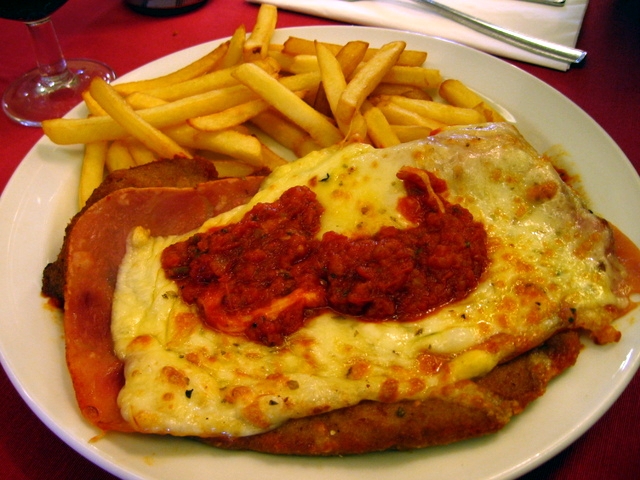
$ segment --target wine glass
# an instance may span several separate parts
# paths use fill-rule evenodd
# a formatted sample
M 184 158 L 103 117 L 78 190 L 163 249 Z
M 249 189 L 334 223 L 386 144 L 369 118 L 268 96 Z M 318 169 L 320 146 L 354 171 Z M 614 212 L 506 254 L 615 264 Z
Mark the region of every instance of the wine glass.
M 108 81 L 115 79 L 115 74 L 111 68 L 101 62 L 85 59 L 66 60 L 59 44 L 55 30 L 49 16 L 64 4 L 68 0 L 3 0 L 0 4 L 0 17 L 24 22 L 28 28 L 36 56 L 38 67 L 26 73 L 11 84 L 4 93 L 2 103 L 3 110 L 14 121 L 27 126 L 40 126 L 44 119 L 61 117 L 82 100 L 81 94 L 87 88 L 91 78 L 98 76 Z

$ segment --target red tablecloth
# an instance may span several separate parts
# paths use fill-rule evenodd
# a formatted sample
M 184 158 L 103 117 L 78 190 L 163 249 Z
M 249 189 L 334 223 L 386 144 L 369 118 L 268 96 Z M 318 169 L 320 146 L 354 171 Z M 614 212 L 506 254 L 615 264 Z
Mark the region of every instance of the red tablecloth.
M 588 8 L 578 46 L 589 51 L 586 66 L 565 73 L 523 64 L 517 65 L 559 90 L 590 114 L 613 138 L 640 172 L 640 3 L 635 0 L 593 0 Z M 142 16 L 132 12 L 119 0 L 96 1 L 88 0 L 71 0 L 53 16 L 60 40 L 67 57 L 92 57 L 108 63 L 121 75 L 166 54 L 210 40 L 231 35 L 238 25 L 252 26 L 258 8 L 241 0 L 211 0 L 204 8 L 187 15 L 161 19 Z M 621 479 L 640 478 L 640 410 L 637 405 L 640 392 L 640 375 L 636 375 L 629 387 L 600 421 L 565 451 L 525 477 L 529 479 Z M 10 479 L 104 479 L 113 477 L 83 458 L 51 433 L 29 409 L 12 386 L 4 372 L 0 371 L 0 477 Z M 14 79 L 33 66 L 34 59 L 25 27 L 17 22 L 0 20 L 0 92 Z M 21 160 L 42 135 L 38 129 L 18 126 L 0 114 L 0 134 L 2 154 L 0 161 L 0 188 L 4 187 Z M 279 26 L 324 25 L 334 22 L 287 12 L 280 12 Z M 38 354 L 25 348 L 25 355 Z

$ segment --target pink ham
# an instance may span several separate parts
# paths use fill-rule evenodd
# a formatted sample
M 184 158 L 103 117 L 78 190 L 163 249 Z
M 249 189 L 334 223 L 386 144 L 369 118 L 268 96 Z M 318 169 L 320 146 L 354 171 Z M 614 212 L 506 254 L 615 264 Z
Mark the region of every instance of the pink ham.
M 207 219 L 248 201 L 258 189 L 263 177 L 250 177 L 243 179 L 231 178 L 204 183 L 195 188 L 127 188 L 113 192 L 87 209 L 78 219 L 69 234 L 66 255 L 67 271 L 66 275 L 64 324 L 67 362 L 79 406 L 84 416 L 93 424 L 104 430 L 131 431 L 130 427 L 122 418 L 116 403 L 117 395 L 123 384 L 123 364 L 114 356 L 110 328 L 111 305 L 119 266 L 125 252 L 128 233 L 136 226 L 142 226 L 150 230 L 152 235 L 167 235 L 187 232 L 197 227 Z

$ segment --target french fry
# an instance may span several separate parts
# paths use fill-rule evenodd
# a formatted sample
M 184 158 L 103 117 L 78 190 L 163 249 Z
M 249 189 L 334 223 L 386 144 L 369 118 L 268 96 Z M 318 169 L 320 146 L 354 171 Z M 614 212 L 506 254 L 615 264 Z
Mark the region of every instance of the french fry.
M 110 143 L 106 155 L 106 166 L 108 171 L 112 172 L 116 170 L 131 168 L 136 164 L 125 142 L 121 140 L 117 140 Z
M 397 61 L 397 66 L 413 66 L 415 67 L 423 65 L 427 59 L 427 52 L 422 51 L 410 50 L 404 50 L 400 55 Z M 376 49 L 369 49 L 366 56 L 364 60 L 367 61 L 374 55 L 377 53 Z
M 337 57 L 332 54 L 330 50 L 320 43 L 317 43 L 318 62 L 320 66 L 323 89 L 327 97 L 330 109 L 338 124 L 338 126 L 344 137 L 350 140 L 363 141 L 367 138 L 367 125 L 365 120 L 361 115 L 359 111 L 354 112 L 353 116 L 348 123 L 343 122 L 337 114 L 339 103 L 343 93 L 347 86 L 342 67 Z
M 135 93 L 128 95 L 125 99 L 128 104 L 135 110 L 142 110 L 159 106 L 164 105 L 168 103 L 167 101 L 143 92 L 135 92 Z
M 483 115 L 487 122 L 505 122 L 506 120 L 504 116 L 492 107 L 487 103 L 483 101 L 481 103 L 474 107 L 474 109 Z
M 106 156 L 108 146 L 107 142 L 93 142 L 85 146 L 85 148 L 81 170 L 78 192 L 78 204 L 80 209 L 84 206 L 94 189 L 99 186 L 103 179 Z
M 282 67 L 283 71 L 294 74 L 319 71 L 317 55 L 312 55 L 304 54 L 293 56 L 288 55 L 281 52 L 272 52 L 268 55 L 278 62 Z
M 319 144 L 314 141 L 309 134 L 277 112 L 273 111 L 266 111 L 252 118 L 251 123 L 257 127 L 272 138 L 277 142 L 293 152 L 299 157 L 322 148 Z
M 447 79 L 442 82 L 439 89 L 439 93 L 446 101 L 455 106 L 467 108 L 473 108 L 483 102 L 483 98 L 469 88 L 460 81 L 455 79 Z
M 492 122 L 498 122 L 505 121 L 504 117 L 492 107 L 487 104 L 483 98 L 460 81 L 455 79 L 448 79 L 443 81 L 439 88 L 439 93 L 444 100 L 455 106 L 475 109 L 480 112 L 487 121 Z
M 293 56 L 301 54 L 313 54 L 316 50 L 316 41 L 293 36 L 289 36 L 283 45 L 283 52 Z M 322 42 L 324 46 L 328 49 L 335 55 L 339 52 L 341 46 L 337 44 Z
M 287 163 L 287 161 L 268 147 L 262 143 L 262 160 L 264 164 L 268 169 L 272 170 L 278 167 Z
M 392 42 L 375 49 L 365 41 L 354 40 L 341 45 L 289 36 L 284 43 L 272 43 L 277 21 L 277 7 L 262 3 L 249 37 L 244 26 L 239 26 L 229 41 L 222 43 L 202 57 L 175 71 L 155 78 L 110 86 L 97 80 L 83 96 L 90 116 L 80 119 L 53 119 L 42 122 L 44 132 L 56 145 L 85 144 L 86 156 L 78 198 L 84 198 L 105 170 L 112 171 L 165 158 L 196 155 L 211 159 L 225 176 L 241 176 L 278 167 L 286 162 L 270 145 L 277 143 L 299 157 L 319 149 L 344 142 L 364 142 L 382 148 L 422 138 L 450 125 L 505 121 L 503 113 L 459 80 L 443 79 L 438 69 L 425 66 L 427 52 L 406 49 L 404 42 Z
M 203 132 L 185 124 L 179 126 L 168 128 L 163 132 L 177 142 L 186 147 L 198 150 L 204 150 L 222 154 L 241 161 L 253 166 L 262 167 L 264 166 L 261 156 L 262 150 L 261 142 L 255 137 L 247 133 L 235 129 L 231 129 L 213 132 Z
M 374 106 L 369 102 L 365 101 L 363 105 L 363 116 L 367 127 L 368 135 L 372 141 L 374 146 L 378 148 L 384 148 L 398 145 L 400 141 L 396 134 L 392 129 L 389 123 L 381 110 Z
M 270 108 L 270 104 L 264 100 L 258 98 L 209 115 L 191 118 L 187 122 L 195 128 L 206 131 L 215 131 L 236 126 L 249 120 L 256 115 Z M 282 85 L 293 91 L 298 95 L 307 89 L 317 87 L 319 80 L 319 76 L 315 73 L 297 75 L 281 78 Z
M 256 94 L 243 85 L 237 85 L 185 98 L 136 112 L 146 122 L 159 129 L 184 122 L 189 118 L 210 114 L 257 98 Z M 128 133 L 126 129 L 109 116 L 78 119 L 70 119 L 64 118 L 45 120 L 42 125 L 45 133 L 53 142 L 61 145 L 84 144 L 100 140 L 112 140 L 125 137 Z
M 404 108 L 415 112 L 424 117 L 432 119 L 447 125 L 454 125 L 475 124 L 484 122 L 486 118 L 479 112 L 470 108 L 458 107 L 438 102 L 426 100 L 411 99 L 400 96 L 389 96 L 388 99 L 392 102 Z
M 428 136 L 432 133 L 432 129 L 425 127 L 417 125 L 391 125 L 391 128 L 398 138 L 402 144 L 403 143 L 422 139 Z
M 392 42 L 384 46 L 364 64 L 362 68 L 357 71 L 342 93 L 334 113 L 337 121 L 346 124 L 350 123 L 357 111 L 365 100 L 397 61 L 399 56 L 406 46 L 404 42 L 399 41 L 397 42 Z
M 139 116 L 135 112 L 117 92 L 106 82 L 97 76 L 90 84 L 89 91 L 98 104 L 115 120 L 126 129 L 129 134 L 140 140 L 143 144 L 163 158 L 169 158 L 178 157 L 191 158 L 190 153 Z
M 400 95 L 409 98 L 414 98 L 426 100 L 433 100 L 432 96 L 424 90 L 415 86 L 399 84 L 392 84 L 381 82 L 371 94 L 370 97 L 377 97 L 383 95 Z
M 359 41 L 350 41 L 341 48 L 335 56 L 342 70 L 342 75 L 347 82 L 350 79 L 353 73 L 365 56 L 369 45 L 367 42 Z M 314 108 L 325 115 L 333 114 L 326 96 L 325 88 L 319 88 L 313 101 Z M 325 44 L 321 44 L 323 49 L 333 56 L 333 52 Z
M 146 146 L 140 141 L 134 138 L 129 138 L 124 141 L 128 149 L 133 160 L 135 165 L 142 165 L 156 161 L 158 158 L 155 153 Z
M 244 123 L 248 121 L 252 118 L 270 108 L 270 104 L 263 100 L 257 99 L 222 111 L 205 116 L 197 117 L 188 120 L 187 123 L 198 130 L 209 131 L 217 131 L 227 129 Z
M 255 168 L 249 165 L 238 161 L 230 160 L 212 160 L 212 162 L 216 168 L 220 177 L 220 178 L 233 177 L 245 177 L 250 175 L 255 172 Z
M 253 64 L 246 63 L 237 67 L 234 74 L 239 81 L 243 83 L 284 115 L 306 131 L 322 146 L 329 146 L 342 141 L 342 136 L 339 130 L 326 118 L 307 104 L 281 83 Z
M 171 101 L 207 92 L 213 90 L 237 85 L 239 83 L 232 77 L 232 67 L 211 72 L 179 83 L 144 90 L 145 93 L 167 101 Z
M 249 37 L 245 42 L 244 47 L 245 52 L 254 53 L 259 53 L 262 58 L 266 57 L 269 50 L 269 46 L 271 39 L 276 27 L 278 14 L 275 6 L 268 4 L 261 4 L 254 27 Z
M 87 108 L 92 116 L 103 116 L 107 115 L 103 108 L 96 102 L 90 94 L 88 90 L 82 92 L 82 97 L 85 104 Z
M 394 65 L 382 79 L 381 82 L 392 84 L 397 84 L 414 86 L 423 89 L 434 89 L 439 87 L 442 82 L 442 77 L 439 70 L 427 68 L 411 66 L 406 66 Z
M 320 71 L 323 90 L 329 105 L 329 110 L 335 115 L 339 100 L 347 84 L 342 68 L 337 58 L 326 45 L 316 42 L 317 56 Z M 345 132 L 345 126 L 349 126 L 338 120 L 338 125 L 341 131 Z
M 444 127 L 445 125 L 432 119 L 424 117 L 413 111 L 402 107 L 388 100 L 376 102 L 375 104 L 383 113 L 391 125 L 415 125 L 434 130 Z
M 144 93 L 169 101 L 172 101 L 210 92 L 215 90 L 239 85 L 238 82 L 232 75 L 233 67 L 223 69 L 217 70 L 189 80 L 175 84 L 147 90 Z M 277 75 L 281 66 L 276 62 L 268 58 L 264 61 L 260 60 L 253 62 L 272 75 Z
M 320 74 L 318 70 L 317 72 L 311 72 L 278 78 L 278 81 L 282 86 L 292 92 L 307 90 L 318 86 L 320 82 Z M 242 66 L 254 70 L 255 64 L 246 64 Z M 244 71 L 245 76 L 250 72 Z
M 62 118 L 47 119 L 42 122 L 43 133 L 53 142 L 59 145 L 88 144 L 97 141 L 118 139 L 126 136 L 126 130 L 111 118 L 108 115 L 77 119 Z
M 313 54 L 315 51 L 315 41 L 291 36 L 284 42 L 284 48 L 283 52 L 291 55 L 308 54 Z M 412 50 L 404 50 L 398 59 L 397 65 L 414 66 L 418 66 L 423 65 L 427 58 L 427 52 Z M 342 47 L 342 45 L 325 42 L 321 42 L 335 54 L 336 56 Z M 369 48 L 364 60 L 368 60 L 380 50 L 377 48 Z
M 147 80 L 124 83 L 113 85 L 118 93 L 125 95 L 138 91 L 142 91 L 174 84 L 194 78 L 214 69 L 217 64 L 223 59 L 229 48 L 229 43 L 225 42 L 220 45 L 203 57 L 180 69 L 166 75 Z
M 244 25 L 240 25 L 234 32 L 234 33 L 229 41 L 229 46 L 223 59 L 220 63 L 220 68 L 223 69 L 232 67 L 242 62 L 244 53 L 244 48 L 246 37 L 246 29 Z
M 369 43 L 362 41 L 350 41 L 341 48 L 335 56 L 341 67 L 345 78 L 348 82 L 357 68 L 366 57 L 369 50 Z

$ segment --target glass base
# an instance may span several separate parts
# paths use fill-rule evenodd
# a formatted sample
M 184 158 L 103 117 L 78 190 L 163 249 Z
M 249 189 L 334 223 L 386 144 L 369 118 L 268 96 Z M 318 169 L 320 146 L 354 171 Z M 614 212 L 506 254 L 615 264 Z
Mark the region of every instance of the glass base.
M 23 125 L 30 126 L 40 126 L 43 120 L 62 117 L 71 109 L 82 101 L 82 92 L 87 89 L 92 78 L 101 77 L 109 82 L 115 79 L 116 75 L 111 68 L 104 64 L 93 60 L 79 59 L 67 60 L 67 66 L 72 75 L 68 75 L 63 79 L 54 79 L 47 77 L 43 77 L 37 69 L 28 72 L 14 82 L 8 87 L 3 96 L 2 106 L 5 113 L 13 120 Z

